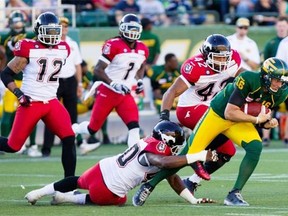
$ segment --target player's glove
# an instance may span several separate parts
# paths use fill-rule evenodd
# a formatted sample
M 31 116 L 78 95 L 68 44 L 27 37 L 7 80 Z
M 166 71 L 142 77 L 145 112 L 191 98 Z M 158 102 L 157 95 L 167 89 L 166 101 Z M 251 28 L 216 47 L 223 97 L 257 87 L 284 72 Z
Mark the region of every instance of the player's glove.
M 122 94 L 126 94 L 130 93 L 130 89 L 126 86 L 122 84 L 116 83 L 112 81 L 110 84 L 110 86 L 116 90 L 118 92 Z
M 135 92 L 137 93 L 135 94 L 139 94 L 144 90 L 144 86 L 142 78 L 141 80 L 140 78 L 137 82 L 137 86 Z
M 14 93 L 14 94 L 17 98 L 19 102 L 20 105 L 26 107 L 30 106 L 31 100 L 31 98 L 23 93 L 19 88 L 16 88 L 13 93 Z
M 167 120 L 165 121 L 170 121 L 170 111 L 166 109 L 160 112 L 160 121 Z

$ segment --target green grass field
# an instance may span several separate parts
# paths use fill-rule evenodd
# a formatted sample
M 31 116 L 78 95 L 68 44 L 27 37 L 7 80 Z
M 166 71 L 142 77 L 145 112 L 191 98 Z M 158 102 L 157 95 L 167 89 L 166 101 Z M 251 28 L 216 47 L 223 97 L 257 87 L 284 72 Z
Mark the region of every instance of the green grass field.
M 261 159 L 255 171 L 242 192 L 243 197 L 250 203 L 250 207 L 228 207 L 223 205 L 223 201 L 228 192 L 232 187 L 236 178 L 238 168 L 244 153 L 243 149 L 238 149 L 235 157 L 226 165 L 212 176 L 212 179 L 208 182 L 202 182 L 202 185 L 195 194 L 198 197 L 210 197 L 218 202 L 214 204 L 204 204 L 193 206 L 183 200 L 171 189 L 166 181 L 160 183 L 147 201 L 144 206 L 136 208 L 132 206 L 131 198 L 135 191 L 134 190 L 129 193 L 127 204 L 123 207 L 76 206 L 70 204 L 58 206 L 50 206 L 51 197 L 43 198 L 34 206 L 29 205 L 24 197 L 27 192 L 62 178 L 63 173 L 60 159 L 61 147 L 53 147 L 52 157 L 46 158 L 30 158 L 24 155 L 6 154 L 0 156 L 0 215 L 23 215 L 27 216 L 66 215 L 134 215 L 140 216 L 155 215 L 225 215 L 258 216 L 262 215 L 277 216 L 281 216 L 288 215 L 288 149 L 283 148 L 282 142 L 273 142 L 269 148 L 264 148 Z M 78 160 L 76 174 L 79 175 L 85 170 L 91 166 L 100 159 L 120 152 L 127 147 L 123 145 L 105 145 L 86 156 L 78 156 Z M 188 176 L 192 173 L 191 168 L 187 167 L 179 172 L 180 176 L 184 177 Z

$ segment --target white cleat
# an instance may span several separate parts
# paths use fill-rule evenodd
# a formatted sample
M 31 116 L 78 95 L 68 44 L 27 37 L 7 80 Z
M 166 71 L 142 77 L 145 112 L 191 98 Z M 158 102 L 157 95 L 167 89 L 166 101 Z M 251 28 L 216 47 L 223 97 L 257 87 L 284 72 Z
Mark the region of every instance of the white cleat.
M 78 133 L 79 128 L 79 124 L 78 123 L 74 123 L 72 126 L 72 129 L 76 136 L 79 132 Z
M 87 144 L 89 143 L 82 143 L 79 148 L 80 148 L 80 154 L 82 155 L 86 155 L 86 154 L 95 150 L 100 147 L 101 144 L 100 141 L 96 143 L 91 144 L 93 143 Z
M 34 190 L 26 194 L 24 198 L 28 200 L 28 201 L 31 205 L 35 205 L 38 200 L 43 196 L 39 191 L 39 189 L 35 189 L 37 190 Z
M 36 145 L 32 145 L 34 146 L 29 147 L 27 151 L 27 155 L 30 157 L 42 157 L 42 153 L 38 150 L 38 146 Z

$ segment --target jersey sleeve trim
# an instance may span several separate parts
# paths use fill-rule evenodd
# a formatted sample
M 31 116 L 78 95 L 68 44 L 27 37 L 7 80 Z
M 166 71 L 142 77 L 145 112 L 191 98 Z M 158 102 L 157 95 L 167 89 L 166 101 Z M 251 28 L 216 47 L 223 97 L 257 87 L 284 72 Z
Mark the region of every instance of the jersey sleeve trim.
M 190 82 L 182 75 L 179 76 L 182 80 L 187 86 L 189 88 L 192 86 Z

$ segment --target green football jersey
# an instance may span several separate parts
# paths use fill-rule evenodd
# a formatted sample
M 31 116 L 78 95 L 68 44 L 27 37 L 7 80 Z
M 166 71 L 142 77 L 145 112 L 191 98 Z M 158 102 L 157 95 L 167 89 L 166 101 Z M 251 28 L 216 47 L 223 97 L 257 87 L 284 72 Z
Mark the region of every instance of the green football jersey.
M 225 109 L 229 99 L 231 95 L 235 88 L 238 88 L 245 99 L 246 97 L 246 101 L 255 101 L 260 102 L 267 107 L 271 109 L 277 106 L 281 103 L 285 101 L 288 95 L 288 88 L 283 88 L 279 89 L 277 93 L 271 94 L 264 89 L 261 84 L 260 72 L 247 71 L 242 73 L 236 77 L 234 82 L 229 84 L 221 91 L 217 94 L 211 102 L 211 106 L 216 113 L 220 116 L 225 119 L 224 114 Z
M 176 70 L 170 72 L 166 72 L 165 69 L 164 65 L 153 65 L 152 68 L 147 71 L 147 76 L 150 78 L 152 87 L 153 90 L 158 89 L 160 89 L 163 95 L 166 92 L 167 90 L 173 83 L 180 74 L 180 68 L 179 68 Z
M 17 35 L 11 35 L 10 31 L 9 33 L 0 37 L 0 45 L 2 45 L 5 49 L 5 53 L 7 57 L 7 62 L 8 62 L 13 59 L 14 55 L 13 50 L 10 49 L 13 48 L 16 42 L 20 40 L 25 38 L 30 39 L 34 38 L 35 36 L 36 35 L 32 32 L 21 33 Z M 20 73 L 16 75 L 15 74 L 14 79 L 18 80 L 22 80 L 24 74 Z

